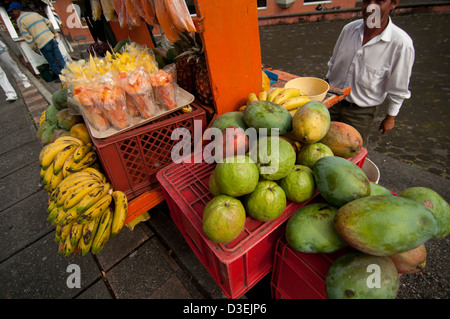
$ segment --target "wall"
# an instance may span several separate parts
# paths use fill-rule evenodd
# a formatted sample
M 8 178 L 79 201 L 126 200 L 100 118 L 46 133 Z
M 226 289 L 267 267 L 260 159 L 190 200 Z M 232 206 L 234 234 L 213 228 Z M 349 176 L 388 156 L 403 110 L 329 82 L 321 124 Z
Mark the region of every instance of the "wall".
M 357 1 L 355 0 L 337 0 L 321 1 L 319 0 L 312 3 L 304 3 L 304 0 L 297 0 L 288 8 L 283 8 L 277 5 L 276 0 L 267 0 L 267 9 L 258 9 L 259 25 L 269 25 L 282 22 L 285 23 L 294 23 L 302 20 L 315 21 L 329 15 L 324 15 L 321 13 L 328 13 L 333 7 L 340 7 L 339 10 L 354 9 Z M 320 5 L 329 10 L 319 11 L 315 9 Z M 340 12 L 339 15 L 344 15 L 346 17 L 347 13 Z M 317 13 L 317 15 L 313 14 L 305 14 L 308 13 Z M 341 18 L 340 16 L 334 18 Z
M 53 2 L 53 5 L 60 18 L 62 22 L 61 28 L 64 35 L 70 35 L 72 39 L 79 35 L 85 35 L 86 39 L 81 41 L 93 41 L 92 36 L 88 28 L 81 28 L 75 24 L 76 20 L 74 19 L 74 15 L 72 7 L 72 2 L 69 0 L 60 0 Z

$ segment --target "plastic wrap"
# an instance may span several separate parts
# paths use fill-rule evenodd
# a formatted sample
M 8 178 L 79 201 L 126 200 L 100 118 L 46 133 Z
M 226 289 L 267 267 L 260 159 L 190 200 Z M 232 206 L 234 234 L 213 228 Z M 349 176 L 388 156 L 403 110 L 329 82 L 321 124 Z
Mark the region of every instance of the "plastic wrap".
M 117 15 L 115 11 L 114 5 L 112 0 L 100 0 L 101 5 L 104 17 L 105 17 L 106 21 L 117 21 Z
M 177 28 L 170 15 L 169 11 L 166 6 L 165 0 L 155 0 L 155 11 L 158 22 L 162 29 L 166 37 L 170 43 L 174 43 L 178 40 L 180 36 L 181 30 Z
M 154 8 L 152 3 L 151 0 L 133 0 L 136 4 L 140 6 L 140 10 L 139 11 L 140 15 L 144 21 L 148 24 L 154 26 L 157 22 L 157 21 Z
M 121 28 L 125 28 L 127 25 L 126 13 L 125 4 L 123 0 L 112 0 L 114 5 L 115 11 L 117 15 L 117 20 Z
M 166 70 L 159 70 L 158 72 L 150 76 L 150 82 L 154 89 L 156 102 L 160 104 L 164 109 L 171 110 L 177 107 L 176 96 L 176 84 L 173 78 L 173 74 L 165 71 Z
M 101 20 L 102 8 L 99 0 L 90 0 L 92 15 L 94 21 L 98 21 Z
M 107 130 L 111 126 L 110 122 L 104 113 L 103 110 L 97 102 L 99 99 L 98 94 L 100 89 L 95 82 L 91 84 L 81 84 L 75 87 L 73 93 L 73 98 L 81 104 L 81 111 L 87 118 L 90 124 L 98 131 L 103 132 Z
M 135 7 L 133 1 L 131 0 L 124 0 L 125 4 L 126 13 L 127 19 L 127 25 L 132 28 L 137 27 L 141 25 L 141 18 L 137 7 Z
M 126 106 L 126 102 L 125 91 L 120 87 L 119 83 L 115 80 L 115 76 L 111 74 L 103 76 L 99 84 L 102 88 L 99 95 L 96 95 L 97 100 L 97 104 L 101 105 L 102 108 L 105 114 L 113 126 L 118 130 L 124 129 L 130 125 L 129 115 Z
M 166 4 L 166 8 L 167 8 L 173 21 L 177 28 L 183 31 L 196 32 L 196 29 L 192 20 L 190 13 L 186 4 L 185 0 L 165 0 Z

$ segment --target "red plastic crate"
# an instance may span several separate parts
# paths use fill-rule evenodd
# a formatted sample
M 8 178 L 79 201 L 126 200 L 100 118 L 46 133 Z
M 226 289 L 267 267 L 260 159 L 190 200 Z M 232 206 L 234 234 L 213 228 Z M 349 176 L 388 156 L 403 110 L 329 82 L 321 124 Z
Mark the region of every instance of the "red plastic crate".
M 213 197 L 208 188 L 209 176 L 215 167 L 214 163 L 209 164 L 203 161 L 199 163 L 188 163 L 172 164 L 160 170 L 157 174 L 164 196 L 169 208 L 171 217 L 174 222 L 188 243 L 204 266 L 228 298 L 239 298 L 268 273 L 272 270 L 277 240 L 284 234 L 286 223 L 293 213 L 306 204 L 313 201 L 318 193 L 308 201 L 301 203 L 289 202 L 283 214 L 273 221 L 263 222 L 247 217 L 244 230 L 234 241 L 226 244 L 217 244 L 208 239 L 202 230 L 202 220 L 204 207 Z M 364 155 L 353 160 L 363 161 Z
M 305 253 L 297 251 L 290 247 L 284 235 L 278 240 L 277 244 L 271 282 L 271 290 L 272 298 L 277 299 L 326 299 L 325 279 L 329 269 L 333 262 L 338 258 L 348 252 L 348 248 L 344 248 L 336 252 L 327 254 L 317 253 Z
M 206 127 L 206 114 L 204 110 L 194 102 L 191 104 L 193 111 L 189 113 L 184 113 L 180 110 L 176 111 L 158 119 L 148 124 L 115 136 L 103 139 L 91 138 L 98 154 L 104 170 L 112 185 L 115 189 L 123 191 L 127 196 L 128 200 L 135 198 L 146 191 L 151 190 L 160 185 L 156 178 L 156 173 L 162 168 L 172 163 L 171 155 L 171 151 L 174 145 L 178 143 L 182 143 L 182 140 L 171 140 L 171 135 L 173 130 L 179 128 L 185 128 L 191 132 L 192 141 L 194 137 L 194 121 L 198 120 L 202 121 L 202 133 Z M 193 148 L 193 144 L 189 147 Z

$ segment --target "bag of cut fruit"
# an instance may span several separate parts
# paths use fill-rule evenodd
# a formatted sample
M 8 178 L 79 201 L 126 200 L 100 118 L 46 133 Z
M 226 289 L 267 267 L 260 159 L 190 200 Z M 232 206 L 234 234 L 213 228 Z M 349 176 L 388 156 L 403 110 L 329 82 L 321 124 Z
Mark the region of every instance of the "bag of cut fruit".
M 131 124 L 129 116 L 130 116 L 126 106 L 126 100 L 125 91 L 121 87 L 117 80 L 117 76 L 112 73 L 107 73 L 102 76 L 98 84 L 101 87 L 100 94 L 96 95 L 97 101 L 103 110 L 103 111 L 111 123 L 117 130 L 121 130 L 126 128 Z
M 134 107 L 139 114 L 146 119 L 150 118 L 162 112 L 154 101 L 153 90 L 150 81 L 150 74 L 144 67 L 140 67 L 130 73 L 120 72 L 119 78 L 121 86 L 126 93 L 127 107 Z
M 176 96 L 176 92 L 177 88 L 175 75 L 173 74 L 177 74 L 174 71 L 175 67 L 171 65 L 167 68 L 161 69 L 157 72 L 150 75 L 150 82 L 154 89 L 156 102 L 162 106 L 166 110 L 171 110 L 177 107 Z
M 91 83 L 78 83 L 73 89 L 73 97 L 76 101 L 80 103 L 81 111 L 83 115 L 87 118 L 87 120 L 97 131 L 102 132 L 106 131 L 111 125 L 110 121 L 106 116 L 102 108 L 98 102 L 99 98 L 102 88 L 96 81 Z

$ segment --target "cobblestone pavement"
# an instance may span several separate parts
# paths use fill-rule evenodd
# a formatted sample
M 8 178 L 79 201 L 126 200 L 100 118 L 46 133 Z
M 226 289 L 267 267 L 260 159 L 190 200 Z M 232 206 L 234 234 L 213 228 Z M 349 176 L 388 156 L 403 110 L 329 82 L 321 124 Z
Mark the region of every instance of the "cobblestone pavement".
M 450 85 L 448 79 L 450 72 L 450 13 L 421 13 L 392 17 L 393 22 L 406 31 L 414 41 L 416 56 L 410 87 L 412 95 L 410 99 L 405 101 L 396 121 L 396 127 L 389 134 L 381 135 L 378 131 L 379 122 L 384 118 L 385 106 L 380 107 L 376 120 L 372 128 L 371 135 L 367 149 L 372 149 L 378 152 L 445 178 L 450 179 L 449 134 L 450 130 L 448 126 L 450 114 Z M 260 27 L 262 63 L 273 68 L 301 76 L 325 77 L 327 70 L 327 64 L 335 43 L 343 26 L 351 20 L 330 21 L 275 25 Z

